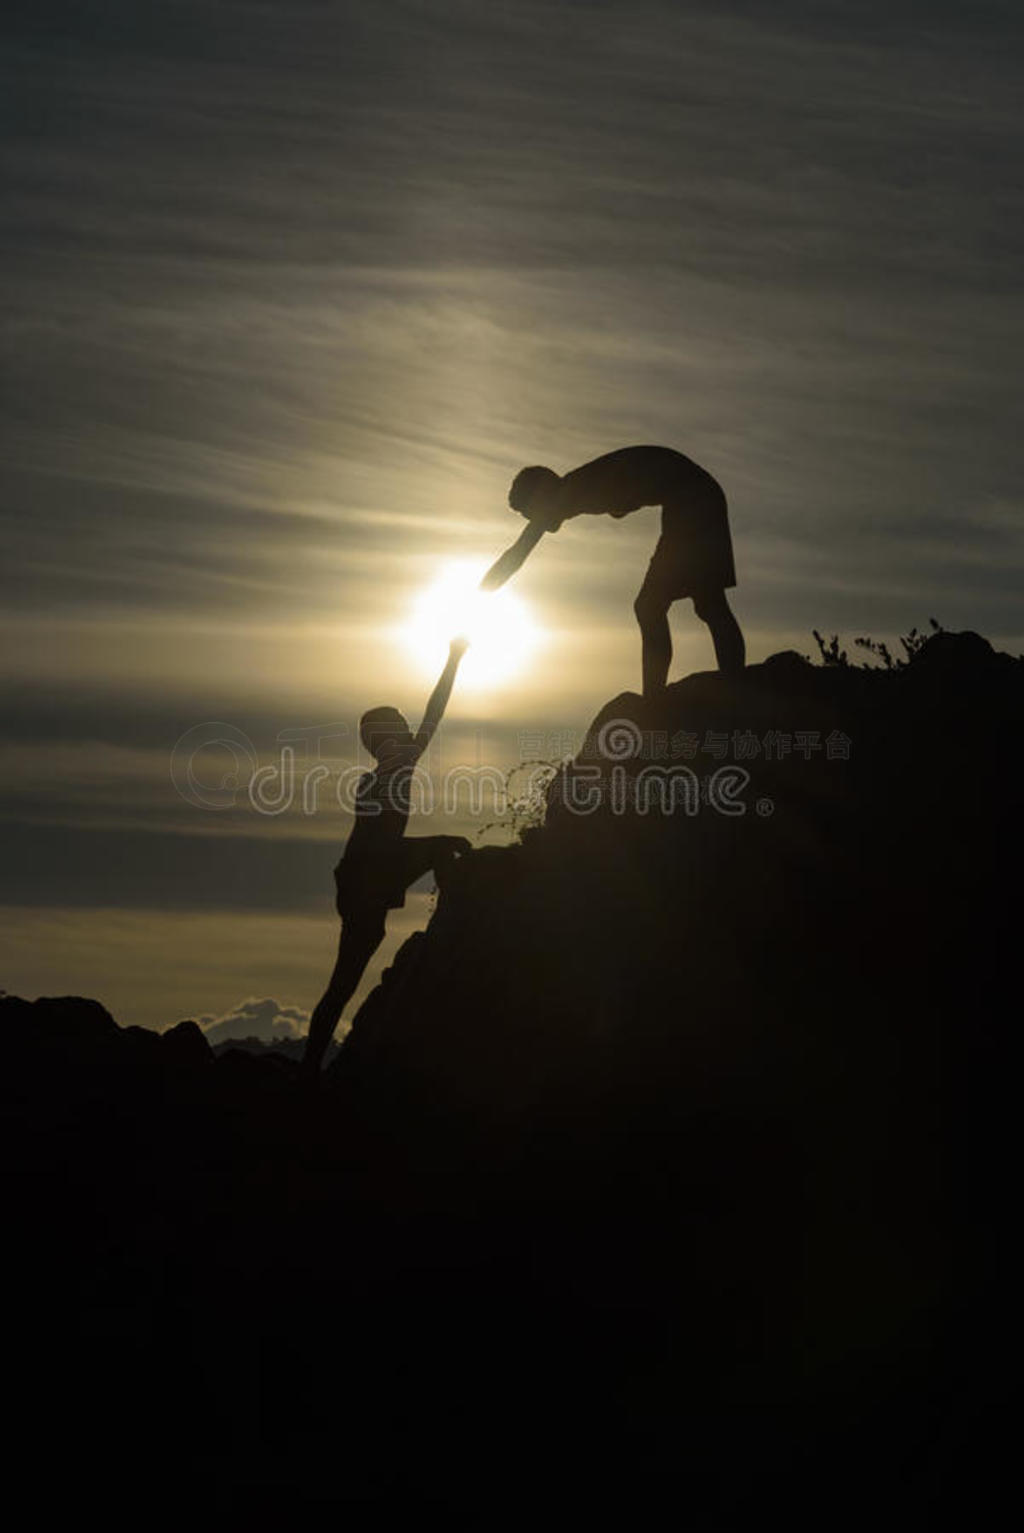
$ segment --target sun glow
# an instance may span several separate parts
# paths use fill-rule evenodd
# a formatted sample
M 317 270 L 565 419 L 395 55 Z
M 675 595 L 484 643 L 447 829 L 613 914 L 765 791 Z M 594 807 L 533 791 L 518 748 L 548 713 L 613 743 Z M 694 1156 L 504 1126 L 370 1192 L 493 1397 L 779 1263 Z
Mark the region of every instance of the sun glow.
M 409 621 L 400 631 L 401 640 L 425 673 L 436 675 L 446 662 L 450 640 L 461 634 L 470 639 L 470 646 L 460 667 L 459 686 L 489 687 L 509 679 L 521 672 L 542 637 L 524 602 L 506 588 L 483 594 L 477 589 L 487 565 L 464 561 L 445 563 L 433 583 L 417 598 Z

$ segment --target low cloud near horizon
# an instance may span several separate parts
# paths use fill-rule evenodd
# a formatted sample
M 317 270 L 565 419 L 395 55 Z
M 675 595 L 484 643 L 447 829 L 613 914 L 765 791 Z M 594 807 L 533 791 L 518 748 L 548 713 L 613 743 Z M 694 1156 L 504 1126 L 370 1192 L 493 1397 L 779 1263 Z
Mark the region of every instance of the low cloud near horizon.
M 284 1004 L 272 998 L 249 997 L 222 1017 L 205 1016 L 196 1019 L 211 1046 L 230 1041 L 256 1038 L 265 1044 L 297 1039 L 308 1031 L 310 1013 Z

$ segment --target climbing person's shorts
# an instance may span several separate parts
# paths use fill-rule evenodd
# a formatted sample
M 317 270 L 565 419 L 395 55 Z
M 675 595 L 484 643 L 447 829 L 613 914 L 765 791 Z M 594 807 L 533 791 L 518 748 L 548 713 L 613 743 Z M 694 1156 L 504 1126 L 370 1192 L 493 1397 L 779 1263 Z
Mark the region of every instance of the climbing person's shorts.
M 373 858 L 342 858 L 334 869 L 337 911 L 343 920 L 354 920 L 370 910 L 384 912 L 404 905 L 407 885 L 404 840 L 382 848 Z

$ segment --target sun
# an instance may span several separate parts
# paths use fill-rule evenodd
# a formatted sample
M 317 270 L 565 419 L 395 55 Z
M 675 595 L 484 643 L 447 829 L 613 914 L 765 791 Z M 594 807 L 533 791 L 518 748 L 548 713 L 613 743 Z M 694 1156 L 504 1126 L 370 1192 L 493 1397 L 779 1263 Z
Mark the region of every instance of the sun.
M 425 673 L 436 675 L 444 665 L 451 639 L 461 634 L 472 641 L 460 668 L 459 686 L 492 687 L 520 674 L 542 638 L 524 602 L 506 588 L 483 594 L 477 587 L 488 566 L 470 561 L 446 562 L 433 582 L 416 600 L 409 620 L 400 630 L 401 640 Z

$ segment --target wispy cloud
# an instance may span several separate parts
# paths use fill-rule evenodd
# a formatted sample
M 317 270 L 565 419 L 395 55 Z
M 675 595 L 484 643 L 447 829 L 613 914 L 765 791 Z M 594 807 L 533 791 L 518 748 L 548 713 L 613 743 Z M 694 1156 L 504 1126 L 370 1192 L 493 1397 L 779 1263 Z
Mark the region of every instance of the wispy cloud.
M 77 4 L 13 5 L 3 69 L 5 300 L 0 326 L 10 385 L 0 435 L 7 475 L 0 513 L 6 587 L 0 701 L 11 746 L 2 769 L 31 900 L 58 904 L 62 882 L 81 900 L 181 909 L 197 880 L 231 908 L 230 880 L 201 876 L 224 836 L 193 835 L 170 796 L 165 756 L 182 730 L 211 716 L 254 729 L 262 751 L 290 721 L 350 717 L 386 696 L 413 710 L 425 689 L 391 636 L 412 596 L 445 557 L 488 557 L 517 531 L 504 499 L 512 472 L 526 460 L 564 468 L 626 441 L 667 441 L 708 464 L 729 493 L 740 582 L 735 598 L 756 658 L 820 626 L 891 634 L 930 615 L 1021 645 L 1018 397 L 1021 143 L 1014 53 L 1022 23 L 1009 3 L 696 3 L 542 0 L 482 9 L 471 0 L 348 4 Z M 487 728 L 491 759 L 513 758 L 516 729 L 579 726 L 607 696 L 637 682 L 631 603 L 655 538 L 652 513 L 622 524 L 566 527 L 523 570 L 519 588 L 553 636 L 533 677 L 491 699 L 455 698 L 453 723 Z M 248 836 L 232 824 L 239 865 L 273 841 L 277 886 L 297 901 L 325 880 L 314 834 Z M 675 622 L 681 668 L 711 663 L 688 611 Z

